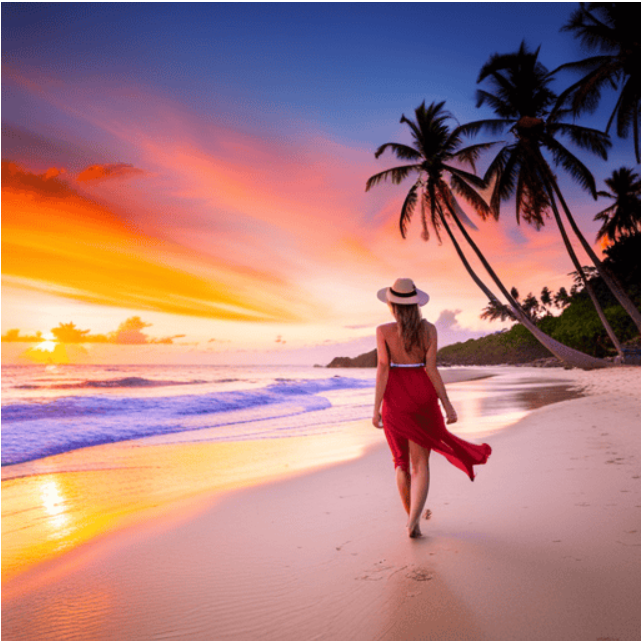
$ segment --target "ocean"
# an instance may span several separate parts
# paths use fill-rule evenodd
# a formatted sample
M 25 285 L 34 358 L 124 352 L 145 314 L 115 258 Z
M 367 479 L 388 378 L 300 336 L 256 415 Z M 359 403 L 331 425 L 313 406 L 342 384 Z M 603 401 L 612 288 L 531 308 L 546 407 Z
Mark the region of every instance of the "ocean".
M 2 467 L 9 466 L 83 448 L 109 443 L 164 436 L 167 442 L 196 441 L 237 441 L 313 435 L 341 430 L 347 423 L 371 418 L 375 378 L 375 369 L 330 369 L 305 366 L 154 366 L 27 365 L 2 367 Z M 536 379 L 526 369 L 523 376 L 518 368 L 449 368 L 442 371 L 452 401 L 459 415 L 458 423 L 450 427 L 454 433 L 471 437 L 481 437 L 510 426 L 535 407 L 576 394 L 558 380 Z
M 372 447 L 385 447 L 384 434 L 371 425 L 375 378 L 375 369 L 332 369 L 297 366 L 30 366 L 2 367 L 2 556 L 3 580 L 115 530 L 177 509 L 177 514 L 220 496 L 224 492 L 282 479 L 359 458 Z M 446 368 L 440 371 L 460 419 L 448 428 L 468 440 L 478 441 L 513 425 L 534 408 L 580 394 L 565 382 L 528 368 Z M 393 473 L 390 463 L 382 472 Z

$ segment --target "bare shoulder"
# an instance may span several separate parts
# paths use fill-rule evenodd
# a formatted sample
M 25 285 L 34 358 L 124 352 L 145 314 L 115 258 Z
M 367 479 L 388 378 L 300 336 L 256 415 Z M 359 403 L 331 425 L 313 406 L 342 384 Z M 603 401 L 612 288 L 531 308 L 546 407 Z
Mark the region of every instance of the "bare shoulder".
M 425 328 L 427 338 L 430 346 L 437 345 L 437 329 L 434 324 L 431 323 L 425 319 L 423 319 L 423 323 Z
M 389 323 L 385 323 L 378 326 L 377 325 L 376 331 L 385 334 L 389 333 L 396 330 L 396 324 L 395 322 L 391 322 Z
M 430 323 L 427 319 L 423 319 L 423 323 L 430 335 L 436 335 L 437 333 L 437 329 L 434 324 Z

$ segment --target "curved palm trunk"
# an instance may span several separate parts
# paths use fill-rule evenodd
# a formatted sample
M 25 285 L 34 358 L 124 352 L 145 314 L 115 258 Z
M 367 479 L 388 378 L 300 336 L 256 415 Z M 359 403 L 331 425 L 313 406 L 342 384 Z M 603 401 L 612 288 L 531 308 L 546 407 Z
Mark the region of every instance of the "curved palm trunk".
M 530 320 L 504 286 L 482 254 L 475 243 L 470 237 L 455 214 L 452 214 L 456 224 L 467 241 L 483 264 L 487 271 L 506 298 L 520 323 L 525 326 L 540 343 L 561 361 L 570 365 L 584 369 L 593 369 L 609 366 L 607 362 L 588 355 L 560 343 L 543 332 Z M 438 209 L 440 219 L 450 238 L 466 270 L 474 281 L 491 301 L 498 300 L 495 296 L 481 280 L 470 265 L 451 230 L 442 211 Z
M 552 211 L 568 253 L 592 301 L 598 315 L 611 341 L 616 348 L 619 359 L 622 361 L 623 355 L 622 347 L 607 319 L 591 284 L 585 275 L 584 271 L 572 246 L 562 221 L 550 186 L 546 185 L 551 204 Z
M 549 172 L 550 180 L 571 227 L 587 254 L 594 264 L 599 274 L 617 300 L 629 315 L 635 323 L 640 334 L 641 331 L 641 316 L 640 312 L 628 296 L 624 288 L 615 276 L 604 266 L 591 247 L 577 226 L 575 221 L 558 186 L 556 179 L 551 172 Z

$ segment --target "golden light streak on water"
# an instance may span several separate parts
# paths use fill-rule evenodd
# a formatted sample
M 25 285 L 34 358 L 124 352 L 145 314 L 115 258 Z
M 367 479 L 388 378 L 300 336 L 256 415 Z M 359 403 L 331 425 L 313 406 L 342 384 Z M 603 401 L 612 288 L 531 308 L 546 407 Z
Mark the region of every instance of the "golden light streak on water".
M 103 535 L 139 521 L 164 514 L 181 500 L 198 497 L 215 499 L 219 492 L 277 480 L 360 457 L 371 444 L 382 441 L 381 431 L 371 428 L 370 422 L 360 421 L 337 433 L 311 436 L 236 442 L 200 442 L 149 446 L 143 441 L 127 442 L 78 450 L 39 461 L 35 464 L 44 473 L 5 480 L 2 484 L 2 566 L 3 596 L 11 592 L 4 587 L 7 582 L 40 563 L 53 559 Z M 47 465 L 69 471 L 46 474 Z M 33 473 L 34 463 L 23 465 Z M 17 474 L 21 466 L 13 466 Z
M 58 481 L 54 478 L 42 482 L 40 490 L 41 494 L 42 506 L 45 511 L 49 516 L 47 522 L 52 531 L 52 537 L 57 538 L 63 538 L 70 521 L 69 515 L 66 513 L 65 502 L 65 498 L 61 493 Z

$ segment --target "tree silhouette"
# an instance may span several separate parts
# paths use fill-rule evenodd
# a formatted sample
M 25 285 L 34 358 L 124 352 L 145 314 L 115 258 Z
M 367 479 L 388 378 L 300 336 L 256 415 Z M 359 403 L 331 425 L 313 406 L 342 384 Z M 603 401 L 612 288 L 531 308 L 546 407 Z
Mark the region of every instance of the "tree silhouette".
M 560 113 L 552 110 L 556 97 L 549 87 L 552 79 L 546 68 L 538 61 L 539 49 L 530 52 L 523 41 L 517 52 L 509 54 L 493 54 L 483 66 L 478 78 L 478 83 L 485 82 L 485 88 L 477 91 L 477 106 L 489 105 L 500 118 L 478 121 L 465 126 L 468 134 L 485 130 L 495 133 L 505 130 L 511 137 L 510 141 L 499 151 L 487 170 L 485 182 L 493 185 L 491 204 L 495 216 L 499 215 L 501 202 L 514 198 L 518 223 L 522 219 L 538 228 L 542 226 L 548 211 L 552 212 L 567 251 L 576 269 L 582 274 L 581 265 L 567 234 L 558 209 L 557 199 L 579 239 L 593 252 L 578 229 L 560 189 L 555 175 L 542 152 L 547 151 L 556 165 L 560 165 L 583 187 L 592 193 L 596 193 L 594 178 L 588 168 L 558 140 L 559 135 L 567 137 L 580 147 L 605 157 L 610 144 L 606 135 L 599 131 L 560 121 Z M 640 314 L 621 286 L 602 270 L 601 274 L 606 282 L 611 281 L 618 299 L 640 326 Z M 602 309 L 599 301 L 588 282 L 584 284 L 603 324 L 618 353 L 622 352 L 621 346 Z
M 379 183 L 390 179 L 396 185 L 413 173 L 417 176 L 403 203 L 399 221 L 401 234 L 405 237 L 408 224 L 419 202 L 423 229 L 422 236 L 427 241 L 429 237 L 429 224 L 439 240 L 441 230 L 445 230 L 469 275 L 485 294 L 490 302 L 500 304 L 496 297 L 472 268 L 450 227 L 449 221 L 454 223 L 507 301 L 516 317 L 545 347 L 562 360 L 586 368 L 606 366 L 605 362 L 563 345 L 542 332 L 525 313 L 503 284 L 465 228 L 468 219 L 455 198 L 455 193 L 466 199 L 483 219 L 493 214 L 490 208 L 474 187 L 483 188 L 484 184 L 480 178 L 457 167 L 454 163 L 467 162 L 475 172 L 475 163 L 481 152 L 491 147 L 493 143 L 484 143 L 461 148 L 464 126 L 457 126 L 452 130 L 448 124 L 454 117 L 443 108 L 445 102 L 433 103 L 427 107 L 424 102 L 415 111 L 415 122 L 402 115 L 401 122 L 409 126 L 414 144 L 388 143 L 380 146 L 375 153 L 376 159 L 389 148 L 404 164 L 378 173 L 369 178 L 366 185 L 367 191 Z M 445 180 L 444 175 L 450 176 L 450 185 Z
M 561 30 L 571 32 L 586 50 L 598 54 L 576 62 L 563 64 L 554 71 L 569 70 L 582 74 L 582 78 L 561 94 L 557 108 L 571 98 L 571 107 L 574 115 L 594 111 L 600 103 L 604 89 L 608 87 L 618 91 L 618 97 L 604 130 L 608 133 L 615 122 L 618 137 L 625 138 L 632 132 L 636 159 L 640 164 L 640 146 L 641 54 L 641 6 L 639 2 L 616 2 L 612 3 L 581 3 Z
M 610 178 L 604 180 L 611 192 L 599 191 L 598 196 L 610 198 L 614 201 L 612 205 L 598 213 L 594 218 L 595 221 L 601 221 L 602 225 L 597 235 L 597 240 L 606 239 L 613 242 L 624 236 L 630 236 L 640 232 L 641 216 L 641 182 L 636 173 L 632 170 L 622 166 L 619 170 L 614 170 Z

